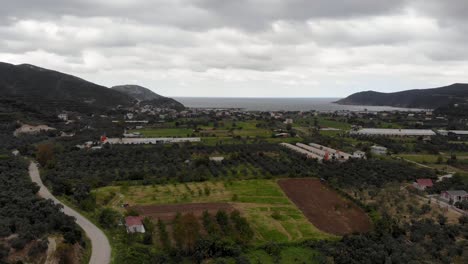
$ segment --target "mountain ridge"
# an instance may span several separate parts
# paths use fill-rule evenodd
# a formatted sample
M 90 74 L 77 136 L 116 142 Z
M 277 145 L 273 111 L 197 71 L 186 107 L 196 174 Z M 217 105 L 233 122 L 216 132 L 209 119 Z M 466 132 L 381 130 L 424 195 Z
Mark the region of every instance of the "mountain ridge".
M 336 101 L 337 104 L 350 105 L 386 106 L 413 108 L 422 108 L 433 109 L 451 104 L 460 103 L 465 103 L 468 99 L 468 84 L 462 83 L 455 83 L 450 85 L 436 88 L 422 89 L 414 89 L 388 93 L 372 91 L 366 91 L 355 93 L 345 98 Z
M 135 97 L 123 92 L 100 85 L 91 82 L 76 76 L 61 72 L 40 67 L 30 64 L 20 64 L 16 65 L 4 62 L 0 62 L 0 93 L 5 102 L 9 100 L 32 107 L 39 111 L 52 112 L 56 112 L 66 110 L 86 113 L 115 108 L 119 106 L 126 107 L 134 106 L 138 101 Z M 173 105 L 179 108 L 184 105 L 172 102 L 173 99 L 154 94 L 153 98 L 151 104 L 160 107 L 164 107 Z
M 184 105 L 172 98 L 162 96 L 145 87 L 133 84 L 128 84 L 126 85 L 120 85 L 111 87 L 110 89 L 124 93 L 139 101 L 140 105 L 144 104 L 156 106 L 164 108 L 169 108 L 178 110 L 182 110 L 186 107 Z

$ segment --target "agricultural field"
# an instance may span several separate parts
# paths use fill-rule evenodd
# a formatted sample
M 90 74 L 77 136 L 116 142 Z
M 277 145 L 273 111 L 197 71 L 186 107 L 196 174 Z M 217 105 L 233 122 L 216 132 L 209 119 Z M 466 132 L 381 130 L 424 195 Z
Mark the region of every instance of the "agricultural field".
M 145 137 L 187 137 L 191 136 L 194 132 L 193 133 L 193 129 L 183 128 L 142 128 L 144 129 L 134 130 L 129 131 L 132 132 L 139 132 Z
M 332 234 L 341 235 L 357 232 L 367 232 L 371 230 L 372 224 L 369 218 L 363 210 L 353 203 L 340 196 L 334 191 L 325 186 L 317 179 L 306 178 L 308 179 L 284 179 L 279 181 L 279 184 L 288 196 L 315 226 L 322 230 Z
M 335 237 L 319 230 L 311 224 L 303 214 L 287 197 L 282 191 L 275 180 L 267 180 L 213 181 L 198 183 L 173 184 L 146 186 L 112 186 L 100 188 L 95 191 L 98 205 L 111 207 L 123 211 L 122 204 L 126 203 L 139 206 L 175 205 L 179 204 L 210 203 L 209 210 L 212 203 L 227 203 L 235 209 L 239 210 L 248 221 L 255 233 L 254 242 L 263 243 L 268 241 L 285 242 L 296 242 L 308 239 L 326 239 Z

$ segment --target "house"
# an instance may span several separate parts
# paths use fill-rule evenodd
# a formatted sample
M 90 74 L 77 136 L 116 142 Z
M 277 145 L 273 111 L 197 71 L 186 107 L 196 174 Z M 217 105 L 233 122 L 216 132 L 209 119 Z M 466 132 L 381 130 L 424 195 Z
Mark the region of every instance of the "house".
M 450 191 L 445 191 L 441 192 L 440 198 L 445 201 L 448 202 L 454 202 L 452 203 L 459 202 L 464 200 L 468 200 L 468 194 L 466 191 L 462 190 L 448 190 Z
M 62 113 L 58 115 L 58 119 L 65 121 L 69 120 L 68 119 L 68 115 L 66 113 Z
M 375 145 L 370 148 L 371 153 L 378 155 L 383 155 L 387 154 L 387 148 L 382 146 Z
M 216 157 L 209 157 L 210 162 L 211 161 L 218 162 L 222 162 L 224 159 L 224 157 L 220 156 Z
M 358 150 L 359 151 L 355 151 L 352 156 L 354 158 L 361 159 L 365 159 L 366 157 L 366 153 L 362 151 Z
M 413 187 L 422 191 L 424 191 L 426 188 L 434 186 L 433 185 L 433 183 L 431 179 L 417 179 L 416 182 L 413 183 Z
M 142 221 L 143 217 L 139 216 L 129 216 L 125 218 L 125 224 L 127 231 L 127 233 L 145 233 L 145 229 L 143 224 Z
M 293 124 L 293 119 L 287 118 L 284 122 L 284 124 Z

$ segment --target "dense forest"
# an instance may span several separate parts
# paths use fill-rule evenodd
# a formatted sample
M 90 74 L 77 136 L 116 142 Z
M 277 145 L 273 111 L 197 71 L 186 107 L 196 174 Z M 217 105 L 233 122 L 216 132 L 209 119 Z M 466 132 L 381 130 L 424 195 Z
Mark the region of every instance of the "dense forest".
M 342 264 L 383 263 L 451 263 L 457 260 L 461 263 L 465 263 L 468 259 L 468 245 L 466 241 L 468 237 L 468 218 L 464 217 L 460 218 L 460 225 L 446 224 L 447 219 L 443 216 L 439 216 L 438 221 L 427 219 L 412 222 L 408 224 L 399 224 L 394 220 L 387 216 L 383 216 L 381 220 L 377 223 L 375 230 L 366 234 L 360 234 L 345 236 L 337 242 L 317 242 L 315 241 L 305 242 L 304 245 L 319 249 L 323 254 L 333 257 L 334 263 Z
M 36 254 L 43 252 L 47 249 L 47 236 L 51 234 L 62 234 L 66 242 L 70 244 L 80 243 L 84 245 L 81 231 L 78 228 L 73 218 L 65 215 L 61 211 L 61 206 L 55 204 L 50 200 L 41 199 L 36 194 L 40 188 L 37 185 L 31 182 L 28 176 L 27 166 L 27 162 L 21 158 L 5 155 L 0 155 L 0 209 L 0 251 L 0 263 L 8 256 L 10 251 L 23 249 L 27 245 L 31 243 L 34 245 L 29 249 L 29 255 L 32 257 Z

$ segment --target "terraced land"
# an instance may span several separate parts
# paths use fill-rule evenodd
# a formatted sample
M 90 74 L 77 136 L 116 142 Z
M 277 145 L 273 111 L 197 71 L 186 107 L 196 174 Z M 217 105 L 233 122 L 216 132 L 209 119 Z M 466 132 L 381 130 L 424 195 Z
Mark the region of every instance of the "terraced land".
M 127 203 L 131 206 L 188 204 L 207 203 L 227 203 L 234 208 L 239 210 L 248 220 L 255 233 L 254 242 L 263 243 L 268 241 L 285 242 L 294 242 L 306 239 L 326 239 L 336 237 L 319 230 L 311 224 L 301 211 L 293 204 L 283 192 L 275 180 L 259 180 L 217 181 L 194 183 L 145 186 L 111 186 L 101 188 L 95 191 L 98 203 L 104 206 L 110 206 L 123 211 L 122 204 Z

